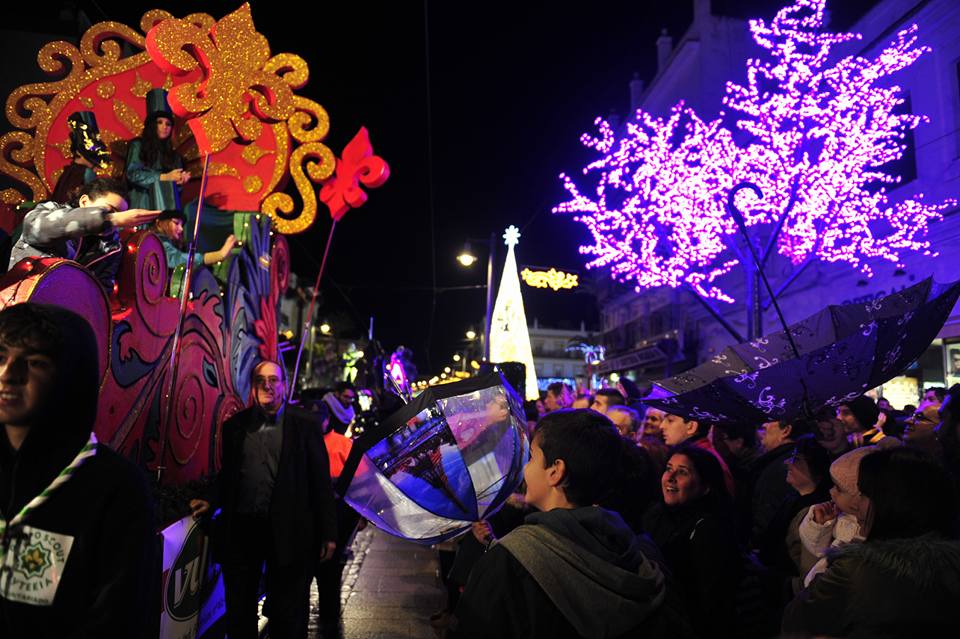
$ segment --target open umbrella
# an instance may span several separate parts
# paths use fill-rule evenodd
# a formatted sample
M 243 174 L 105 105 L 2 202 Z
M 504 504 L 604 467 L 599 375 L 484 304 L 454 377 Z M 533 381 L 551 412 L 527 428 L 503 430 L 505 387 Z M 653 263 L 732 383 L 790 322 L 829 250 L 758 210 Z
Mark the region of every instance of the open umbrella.
M 496 512 L 522 480 L 522 470 L 530 452 L 525 433 L 525 418 L 520 399 L 499 372 L 480 377 L 428 389 L 403 408 L 356 440 L 338 483 L 338 491 L 359 514 L 384 531 L 420 543 L 430 544 L 453 537 L 467 530 L 473 522 L 486 518 Z
M 827 406 L 836 407 L 893 378 L 921 355 L 939 332 L 960 295 L 960 282 L 939 285 L 929 278 L 902 291 L 870 302 L 828 307 L 783 331 L 727 348 L 707 362 L 676 376 L 655 382 L 644 403 L 697 421 L 759 423 L 776 420 L 786 420 L 813 413 Z

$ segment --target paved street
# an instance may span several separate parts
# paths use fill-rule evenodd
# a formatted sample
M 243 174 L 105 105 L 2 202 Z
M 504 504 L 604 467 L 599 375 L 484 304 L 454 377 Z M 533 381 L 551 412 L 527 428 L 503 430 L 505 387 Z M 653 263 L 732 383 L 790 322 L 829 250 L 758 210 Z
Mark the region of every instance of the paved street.
M 353 548 L 354 555 L 345 568 L 342 591 L 344 639 L 429 639 L 436 636 L 429 623 L 428 616 L 442 606 L 444 595 L 437 578 L 437 563 L 435 550 L 399 540 L 369 526 L 357 535 Z M 318 637 L 314 608 L 311 612 L 310 638 Z M 316 595 L 314 583 L 313 602 Z

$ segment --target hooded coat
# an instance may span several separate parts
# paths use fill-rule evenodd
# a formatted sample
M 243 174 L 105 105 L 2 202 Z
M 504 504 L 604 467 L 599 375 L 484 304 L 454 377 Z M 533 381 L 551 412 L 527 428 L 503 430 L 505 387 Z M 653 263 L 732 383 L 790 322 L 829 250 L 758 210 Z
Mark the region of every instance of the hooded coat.
M 655 561 L 656 549 L 649 541 L 635 535 L 616 513 L 597 507 L 573 508 L 530 514 L 523 525 L 511 532 L 490 549 L 473 570 L 456 611 L 454 638 L 476 637 L 529 638 L 588 637 L 592 639 L 627 636 L 662 636 L 683 637 L 691 634 L 663 573 Z
M 157 578 L 156 539 L 150 493 L 142 470 L 103 444 L 97 444 L 95 455 L 87 459 L 64 484 L 57 488 L 19 524 L 8 529 L 5 541 L 8 552 L 17 547 L 16 539 L 27 527 L 51 539 L 72 540 L 50 605 L 36 605 L 11 599 L 6 587 L 8 580 L 0 568 L 0 637 L 28 637 L 35 638 L 144 637 L 156 615 L 156 602 L 150 600 L 152 581 Z M 32 426 L 19 450 L 13 450 L 5 434 L 0 430 L 0 511 L 8 522 L 67 467 L 86 442 L 95 424 L 100 377 L 96 342 L 92 329 L 82 317 L 64 309 L 47 305 L 46 312 L 60 330 L 63 340 L 56 362 L 57 375 L 50 409 L 37 426 Z M 36 552 L 35 577 L 50 578 L 54 571 L 42 561 L 47 549 L 41 544 Z
M 871 638 L 960 637 L 960 617 L 957 613 L 957 603 L 960 599 L 960 542 L 928 535 L 922 537 L 847 544 L 831 552 L 829 569 L 820 575 L 787 606 L 783 617 L 782 636 L 790 639 L 825 635 L 834 637 Z

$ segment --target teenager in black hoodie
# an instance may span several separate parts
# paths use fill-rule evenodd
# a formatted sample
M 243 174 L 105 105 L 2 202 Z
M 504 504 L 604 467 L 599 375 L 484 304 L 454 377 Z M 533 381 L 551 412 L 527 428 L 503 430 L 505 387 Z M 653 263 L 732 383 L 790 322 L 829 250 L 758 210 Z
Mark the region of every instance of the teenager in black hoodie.
M 689 631 L 667 587 L 665 576 L 653 559 L 657 550 L 649 541 L 636 536 L 617 514 L 594 505 L 605 498 L 618 474 L 611 466 L 621 455 L 620 435 L 608 418 L 590 410 L 561 410 L 549 414 L 540 421 L 531 445 L 531 457 L 524 470 L 527 503 L 540 510 L 490 548 L 473 570 L 455 613 L 453 637 L 551 638 L 582 637 L 659 636 L 684 637 Z
M 78 315 L 58 307 L 26 303 L 0 310 L 0 477 L 0 637 L 63 638 L 112 637 L 144 637 L 156 613 L 156 602 L 149 601 L 151 579 L 155 579 L 155 536 L 149 492 L 142 473 L 137 467 L 91 437 L 96 417 L 100 375 L 95 335 L 87 322 Z

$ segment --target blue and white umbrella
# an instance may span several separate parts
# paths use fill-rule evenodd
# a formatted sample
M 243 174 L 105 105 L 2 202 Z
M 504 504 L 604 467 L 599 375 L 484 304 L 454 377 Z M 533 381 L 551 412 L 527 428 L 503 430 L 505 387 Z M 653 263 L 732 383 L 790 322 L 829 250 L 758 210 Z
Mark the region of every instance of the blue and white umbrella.
M 384 531 L 412 541 L 430 544 L 459 535 L 477 521 L 487 518 L 497 511 L 521 482 L 530 447 L 524 432 L 526 421 L 520 398 L 498 372 L 484 376 L 428 389 L 399 411 L 356 440 L 338 484 L 338 491 L 359 514 Z

